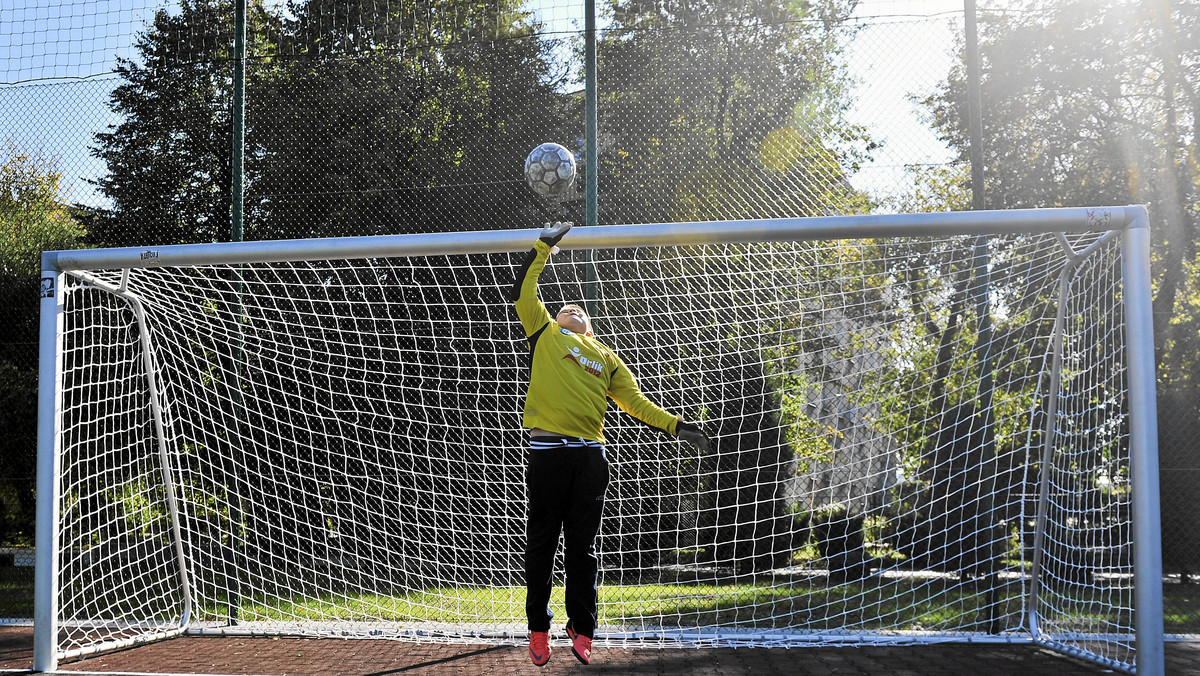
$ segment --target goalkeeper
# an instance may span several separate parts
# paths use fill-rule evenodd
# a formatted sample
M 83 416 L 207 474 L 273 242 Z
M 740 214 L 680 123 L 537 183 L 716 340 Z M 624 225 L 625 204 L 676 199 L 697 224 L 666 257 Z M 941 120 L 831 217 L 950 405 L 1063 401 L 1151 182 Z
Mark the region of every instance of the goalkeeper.
M 596 627 L 598 562 L 593 545 L 599 529 L 609 474 L 602 433 L 608 397 L 613 399 L 621 409 L 646 424 L 707 450 L 711 442 L 701 429 L 656 406 L 639 391 L 632 373 L 617 355 L 594 337 L 589 316 L 578 305 L 565 305 L 553 319 L 537 294 L 537 283 L 553 247 L 571 227 L 571 222 L 548 224 L 518 271 L 510 295 L 527 338 L 531 357 L 530 379 L 523 415 L 523 427 L 530 429 L 530 448 L 527 472 L 528 511 L 525 571 L 527 590 L 526 609 L 530 639 L 530 657 L 534 664 L 544 666 L 550 658 L 549 631 L 553 613 L 549 610 L 554 560 L 559 534 L 563 532 L 566 587 L 567 632 L 573 642 L 572 653 L 584 664 L 590 663 L 592 638 Z

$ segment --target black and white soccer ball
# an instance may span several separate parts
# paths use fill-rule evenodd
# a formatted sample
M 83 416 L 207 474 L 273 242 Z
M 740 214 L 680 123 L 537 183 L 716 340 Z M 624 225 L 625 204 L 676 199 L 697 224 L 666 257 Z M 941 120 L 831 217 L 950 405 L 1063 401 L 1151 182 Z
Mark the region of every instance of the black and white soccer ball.
M 576 171 L 576 162 L 574 156 L 567 148 L 555 143 L 544 143 L 535 148 L 526 159 L 524 172 L 527 183 L 538 194 L 547 197 L 564 197 L 575 179 Z

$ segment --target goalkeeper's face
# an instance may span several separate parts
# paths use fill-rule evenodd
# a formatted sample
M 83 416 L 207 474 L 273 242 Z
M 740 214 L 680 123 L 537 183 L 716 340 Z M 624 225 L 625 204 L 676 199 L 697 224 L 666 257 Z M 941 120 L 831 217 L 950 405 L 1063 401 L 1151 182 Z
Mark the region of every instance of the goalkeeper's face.
M 569 304 L 563 307 L 557 314 L 556 320 L 560 326 L 574 332 L 590 336 L 593 335 L 591 321 L 587 314 L 579 305 Z

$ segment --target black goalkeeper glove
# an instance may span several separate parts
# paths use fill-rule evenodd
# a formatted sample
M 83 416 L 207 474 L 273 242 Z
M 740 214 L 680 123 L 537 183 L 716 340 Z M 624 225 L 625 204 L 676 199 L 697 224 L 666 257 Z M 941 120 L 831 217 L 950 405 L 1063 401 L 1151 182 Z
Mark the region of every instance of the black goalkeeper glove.
M 540 235 L 539 239 L 550 247 L 554 247 L 558 242 L 572 227 L 573 223 L 569 221 L 560 221 L 552 224 L 547 222 Z
M 677 437 L 682 440 L 687 442 L 704 452 L 710 452 L 712 445 L 711 440 L 703 430 L 696 424 L 685 422 L 681 420 L 677 424 Z

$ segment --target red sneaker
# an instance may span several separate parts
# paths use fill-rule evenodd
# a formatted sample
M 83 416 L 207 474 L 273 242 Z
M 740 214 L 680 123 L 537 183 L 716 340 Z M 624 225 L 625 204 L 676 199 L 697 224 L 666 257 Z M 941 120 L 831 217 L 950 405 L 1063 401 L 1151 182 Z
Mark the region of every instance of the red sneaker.
M 575 656 L 582 664 L 586 665 L 590 664 L 591 656 L 592 638 L 587 637 L 576 633 L 569 624 L 567 630 L 569 637 L 573 640 L 572 652 Z
M 533 664 L 540 667 L 547 664 L 551 656 L 552 651 L 549 641 L 549 631 L 542 632 L 530 632 L 529 652 L 530 658 Z

